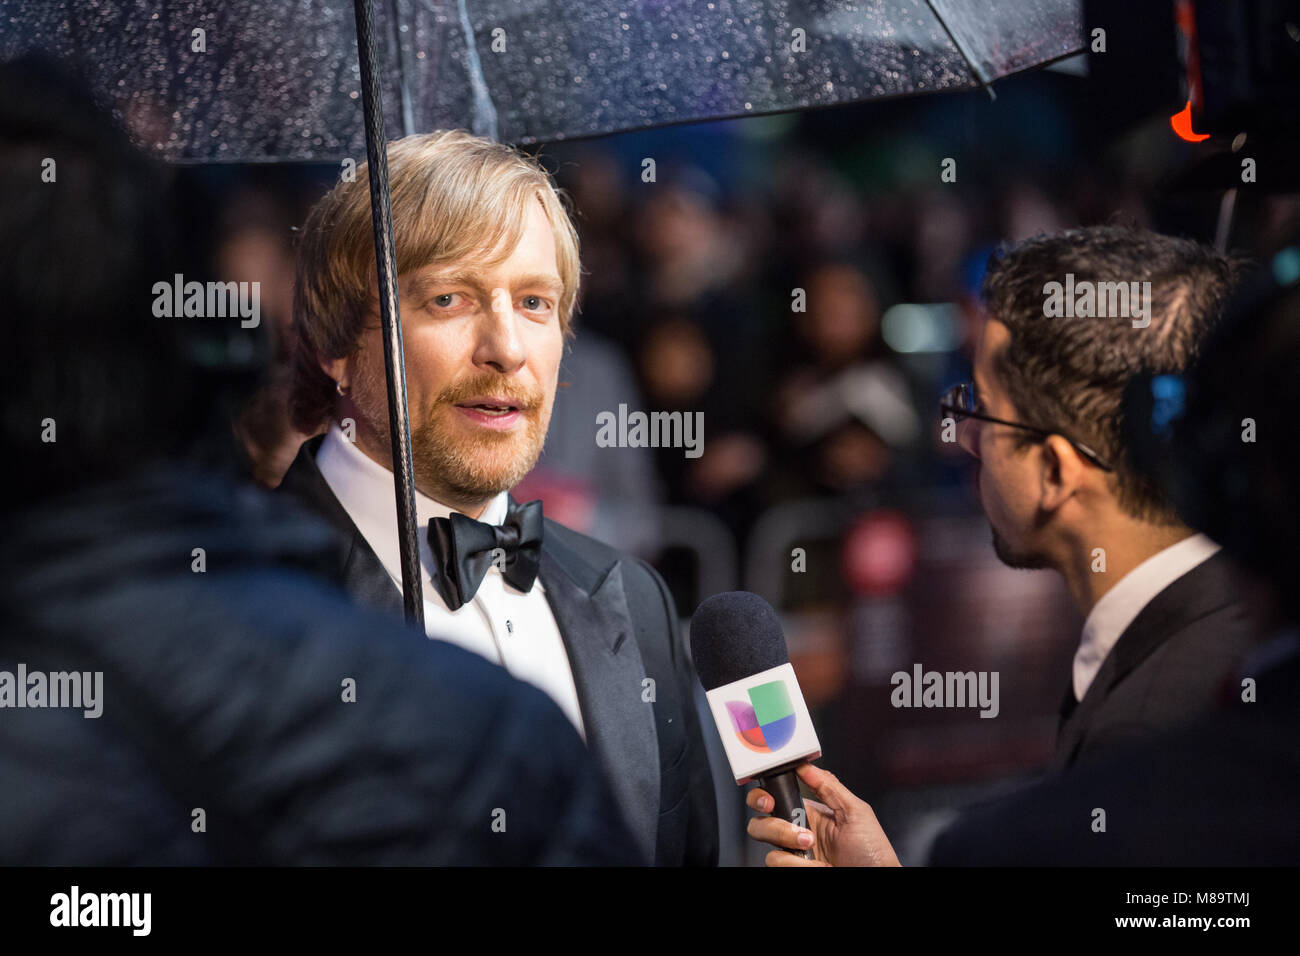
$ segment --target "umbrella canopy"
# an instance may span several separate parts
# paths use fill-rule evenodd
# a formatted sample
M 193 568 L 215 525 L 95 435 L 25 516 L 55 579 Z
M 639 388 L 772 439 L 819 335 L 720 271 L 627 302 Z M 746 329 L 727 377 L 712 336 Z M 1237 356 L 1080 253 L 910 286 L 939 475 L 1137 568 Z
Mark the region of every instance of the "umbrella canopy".
M 628 2 L 517 0 L 376 0 L 376 59 L 390 135 L 456 127 L 517 144 L 550 141 L 682 122 L 812 108 L 884 97 L 968 89 L 1084 49 L 1082 14 L 1077 0 L 716 0 L 635 0 Z M 140 141 L 174 162 L 333 161 L 362 154 L 365 138 L 353 5 L 345 0 L 116 0 L 0 0 L 0 59 L 37 49 L 82 62 L 104 103 L 122 116 Z

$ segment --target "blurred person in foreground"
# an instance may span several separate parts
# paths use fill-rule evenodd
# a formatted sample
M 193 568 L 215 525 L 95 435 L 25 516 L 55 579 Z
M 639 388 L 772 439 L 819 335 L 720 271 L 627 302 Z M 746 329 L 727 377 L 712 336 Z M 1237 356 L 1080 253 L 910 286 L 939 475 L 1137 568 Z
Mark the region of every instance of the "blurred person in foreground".
M 541 501 L 518 502 L 509 493 L 538 461 L 551 419 L 563 350 L 577 296 L 580 267 L 575 229 L 548 172 L 535 160 L 505 145 L 457 130 L 396 139 L 388 148 L 426 630 L 429 637 L 458 644 L 545 691 L 569 718 L 601 768 L 645 863 L 713 865 L 717 857 L 717 823 L 711 778 L 693 695 L 695 680 L 665 583 L 649 565 L 544 516 Z M 294 418 L 300 432 L 326 434 L 305 443 L 279 490 L 320 512 L 343 536 L 345 546 L 327 555 L 356 599 L 399 620 L 403 610 L 389 420 L 367 176 L 339 183 L 314 206 L 301 233 L 295 292 Z
M 1058 775 L 1188 722 L 1215 707 L 1238 662 L 1259 642 L 1260 624 L 1228 559 L 1211 539 L 1188 528 L 1153 478 L 1132 468 L 1123 439 L 1121 406 L 1126 386 L 1138 374 L 1180 374 L 1191 364 L 1222 312 L 1237 271 L 1234 263 L 1202 244 L 1123 227 L 1094 227 L 1026 240 L 991 263 L 983 288 L 988 315 L 974 361 L 974 382 L 951 389 L 941 404 L 962 445 L 979 459 L 977 483 L 999 558 L 1014 568 L 1054 568 L 1086 618 L 1065 698 L 1052 769 Z M 770 817 L 750 820 L 750 835 L 782 847 L 802 838 L 819 847 L 816 862 L 769 852 L 768 863 L 898 863 L 871 810 L 824 771 L 807 765 L 799 773 L 823 805 L 812 804 L 809 831 Z M 1124 308 L 1079 308 L 1067 316 L 1047 303 L 1055 282 L 1080 290 L 1106 283 L 1150 282 L 1150 294 Z M 757 788 L 746 797 L 751 808 L 767 811 L 771 797 Z
M 218 399 L 203 386 L 186 346 L 195 323 L 227 320 L 156 317 L 154 283 L 171 281 L 176 237 L 166 175 L 94 108 L 85 87 L 45 61 L 19 60 L 0 67 L 0 280 L 6 292 L 4 330 L 17 358 L 7 375 L 2 434 L 16 464 L 3 505 L 8 531 L 0 598 L 7 612 L 0 636 L 0 863 L 14 865 L 621 864 L 638 858 L 603 781 L 564 715 L 545 695 L 457 647 L 429 643 L 397 624 L 351 606 L 319 559 L 333 540 L 330 528 L 270 495 L 188 462 L 196 414 Z

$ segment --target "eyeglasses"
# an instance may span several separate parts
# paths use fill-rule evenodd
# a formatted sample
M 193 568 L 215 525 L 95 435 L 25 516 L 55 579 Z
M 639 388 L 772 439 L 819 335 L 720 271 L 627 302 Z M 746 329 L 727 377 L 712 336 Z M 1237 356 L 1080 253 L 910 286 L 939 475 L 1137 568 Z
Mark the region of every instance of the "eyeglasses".
M 940 408 L 943 413 L 952 416 L 957 424 L 957 438 L 960 446 L 975 457 L 979 457 L 976 431 L 968 426 L 963 428 L 963 423 L 973 420 L 993 423 L 1024 430 L 1037 436 L 1040 441 L 1052 435 L 1061 435 L 1086 459 L 1102 470 L 1109 472 L 1114 470 L 1105 460 L 1085 444 L 1054 430 L 1045 429 L 993 417 L 981 412 L 973 382 L 954 386 L 944 393 L 940 402 Z

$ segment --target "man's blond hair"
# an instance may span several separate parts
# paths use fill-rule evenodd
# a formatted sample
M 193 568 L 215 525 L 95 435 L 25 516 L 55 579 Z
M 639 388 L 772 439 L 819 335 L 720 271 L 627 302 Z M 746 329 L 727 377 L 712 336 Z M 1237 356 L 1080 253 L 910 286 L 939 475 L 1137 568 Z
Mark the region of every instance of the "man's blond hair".
M 419 268 L 471 258 L 497 262 L 515 249 L 525 228 L 529 201 L 540 201 L 554 232 L 558 271 L 564 287 L 558 310 L 564 334 L 569 334 L 579 283 L 578 239 L 562 196 L 546 170 L 536 160 L 511 147 L 457 130 L 409 136 L 389 143 L 387 150 L 398 276 Z M 313 207 L 299 237 L 293 309 L 293 377 L 291 412 L 295 427 L 306 433 L 318 432 L 334 413 L 336 397 L 335 384 L 321 369 L 320 360 L 348 357 L 356 352 L 369 310 L 377 301 L 377 279 L 367 166 L 362 164 L 352 181 L 341 181 Z

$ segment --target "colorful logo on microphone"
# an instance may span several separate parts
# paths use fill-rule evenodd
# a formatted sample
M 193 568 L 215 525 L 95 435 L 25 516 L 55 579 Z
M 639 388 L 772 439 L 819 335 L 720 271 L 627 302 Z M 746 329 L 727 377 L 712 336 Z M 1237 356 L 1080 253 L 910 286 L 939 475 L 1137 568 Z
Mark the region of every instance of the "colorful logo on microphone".
M 777 680 L 750 688 L 748 692 L 749 702 L 726 701 L 725 705 L 737 735 L 744 746 L 756 752 L 767 753 L 780 749 L 791 740 L 794 734 L 796 717 L 785 681 Z

